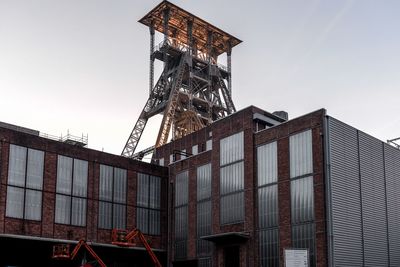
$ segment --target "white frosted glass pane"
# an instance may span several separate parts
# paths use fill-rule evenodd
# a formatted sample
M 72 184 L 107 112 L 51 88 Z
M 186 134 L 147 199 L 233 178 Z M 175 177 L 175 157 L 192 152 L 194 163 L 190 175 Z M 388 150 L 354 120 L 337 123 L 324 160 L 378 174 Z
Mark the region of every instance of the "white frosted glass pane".
M 87 195 L 87 186 L 88 166 L 88 162 L 82 160 L 74 159 L 74 168 L 73 189 L 73 195 L 75 196 L 86 197 Z
M 7 218 L 8 217 L 19 218 L 23 218 L 23 213 L 24 189 L 8 186 L 7 189 L 6 213 Z
M 273 142 L 265 145 L 259 146 L 257 149 L 257 155 L 258 177 L 258 186 L 272 183 L 277 182 L 278 165 L 277 160 L 277 142 Z
M 14 185 L 23 187 L 25 186 L 25 182 L 26 160 L 26 156 L 27 148 L 19 146 L 14 145 L 10 145 L 9 163 L 9 167 L 8 174 L 9 172 L 8 183 L 10 185 Z
M 243 131 L 236 134 L 227 137 L 220 140 L 220 165 L 223 165 L 231 163 L 240 160 L 244 158 L 244 135 Z
M 100 187 L 99 198 L 102 200 L 112 201 L 112 197 L 113 191 L 112 193 L 113 181 L 113 168 L 109 166 L 104 165 L 100 165 Z
M 72 205 L 71 224 L 74 225 L 81 226 L 85 226 L 86 224 L 86 199 L 82 198 L 77 198 L 73 197 L 72 200 Z
M 73 162 L 72 158 L 67 157 L 59 155 L 58 157 L 57 174 L 57 190 L 56 188 L 57 193 L 71 194 L 72 178 L 72 166 Z
M 26 190 L 25 209 L 25 219 L 30 220 L 35 220 L 40 221 L 41 219 L 42 197 L 42 192 L 40 191 L 30 190 Z
M 56 202 L 55 221 L 57 223 L 66 224 L 70 224 L 71 201 L 71 199 L 69 196 L 59 195 L 57 193 L 56 198 Z
M 161 179 L 158 177 L 154 176 L 150 176 L 150 187 L 149 192 L 150 190 L 149 199 L 149 207 L 152 208 L 156 209 L 160 208 L 160 203 L 161 185 Z
M 114 168 L 114 202 L 125 204 L 126 202 L 127 180 L 127 171 L 123 169 L 118 168 Z
M 126 227 L 126 207 L 125 205 L 115 204 L 113 206 L 113 228 L 120 229 L 125 229 Z
M 44 160 L 44 152 L 42 151 L 32 149 L 28 149 L 28 155 L 27 174 L 26 187 L 34 189 L 42 189 L 43 180 Z
M 99 228 L 107 229 L 111 229 L 112 227 L 112 204 L 107 202 L 104 202 L 100 201 L 99 204 Z
M 289 140 L 290 142 L 290 177 L 292 178 L 307 174 L 313 173 L 312 152 L 312 134 L 311 130 L 307 130 L 298 134 L 292 135 Z
M 137 205 L 143 207 L 148 207 L 149 203 L 149 190 L 150 176 L 146 174 L 138 173 L 138 181 L 137 186 L 138 184 L 137 197 Z

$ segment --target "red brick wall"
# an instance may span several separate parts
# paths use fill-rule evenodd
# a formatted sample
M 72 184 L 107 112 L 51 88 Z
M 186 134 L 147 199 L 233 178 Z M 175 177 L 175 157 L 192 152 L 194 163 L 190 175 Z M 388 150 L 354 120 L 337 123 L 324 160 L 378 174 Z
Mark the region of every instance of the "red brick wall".
M 167 203 L 167 199 L 168 169 L 163 167 L 132 160 L 126 158 L 89 149 L 74 146 L 6 129 L 0 128 L 0 146 L 1 150 L 0 159 L 0 233 L 35 236 L 58 239 L 76 240 L 82 238 L 87 240 L 109 244 L 111 240 L 111 230 L 97 229 L 98 215 L 98 196 L 100 163 L 128 170 L 127 185 L 128 189 L 127 196 L 127 229 L 133 229 L 136 225 L 136 197 L 137 173 L 141 172 L 162 177 L 162 221 L 161 236 L 148 237 L 151 241 L 152 247 L 166 249 L 167 243 Z M 5 217 L 9 148 L 10 144 L 14 144 L 40 150 L 45 151 L 42 203 L 42 220 L 38 222 Z M 55 200 L 57 169 L 57 155 L 62 155 L 88 161 L 88 186 L 86 227 L 80 227 L 54 223 L 55 211 Z

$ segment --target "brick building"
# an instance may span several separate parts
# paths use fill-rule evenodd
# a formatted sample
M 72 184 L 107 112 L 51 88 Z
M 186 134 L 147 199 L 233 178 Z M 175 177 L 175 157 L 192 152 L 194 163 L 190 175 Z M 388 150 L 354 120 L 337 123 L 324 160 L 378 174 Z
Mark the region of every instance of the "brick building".
M 111 244 L 111 228 L 131 229 L 137 227 L 143 231 L 165 266 L 247 266 L 284 266 L 284 251 L 289 248 L 308 249 L 310 266 L 400 266 L 399 216 L 400 196 L 400 151 L 366 134 L 327 115 L 323 109 L 289 120 L 255 107 L 248 107 L 216 122 L 209 126 L 158 148 L 154 156 L 154 163 L 150 164 L 39 137 L 37 132 L 24 129 L 11 129 L 7 126 L 0 127 L 0 240 L 3 251 L 0 261 L 3 266 L 71 266 L 51 259 L 51 246 L 58 242 L 74 242 L 82 237 L 92 242 L 94 248 L 109 266 L 151 266 L 151 262 L 142 248 L 121 248 Z

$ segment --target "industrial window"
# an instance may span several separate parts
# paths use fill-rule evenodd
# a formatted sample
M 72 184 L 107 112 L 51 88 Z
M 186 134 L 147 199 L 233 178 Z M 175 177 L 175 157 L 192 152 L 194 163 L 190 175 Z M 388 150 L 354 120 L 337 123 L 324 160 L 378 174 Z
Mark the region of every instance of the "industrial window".
M 242 131 L 238 133 L 220 140 L 220 204 L 221 224 L 225 224 L 242 222 L 244 219 L 244 147 L 244 136 Z
M 197 155 L 198 153 L 198 145 L 193 145 L 192 148 L 192 155 Z
M 309 249 L 311 266 L 315 266 L 315 234 L 314 193 L 313 174 L 312 141 L 312 130 L 308 130 L 292 136 L 291 135 L 289 140 L 290 152 L 290 167 L 291 189 L 291 212 L 292 234 L 292 246 L 295 248 L 305 248 Z
M 211 202 L 211 164 L 207 164 L 197 168 L 197 256 L 209 256 L 211 253 L 211 243 L 207 241 L 201 239 L 202 236 L 206 236 L 211 234 L 212 216 L 211 209 L 212 211 Z
M 208 140 L 206 142 L 206 151 L 212 150 L 212 139 Z
M 43 176 L 44 168 L 44 152 L 24 147 L 10 144 L 8 179 L 6 207 L 6 216 L 16 218 L 40 221 L 41 219 L 42 201 Z
M 137 191 L 137 228 L 141 230 L 143 233 L 151 235 L 160 235 L 160 219 L 161 197 L 161 179 L 162 178 L 145 174 L 140 173 L 138 174 Z
M 58 157 L 57 172 L 56 199 L 55 222 L 62 224 L 69 224 L 79 226 L 86 226 L 87 194 L 88 163 L 89 162 L 60 155 Z
M 279 267 L 279 246 L 278 201 L 278 175 L 277 152 L 277 142 L 273 142 L 268 144 L 257 147 L 257 155 L 258 201 L 259 233 L 260 237 L 259 241 L 260 257 L 261 267 L 272 266 Z
M 127 182 L 127 170 L 105 165 L 100 165 L 100 173 L 99 196 L 99 219 L 98 224 L 99 228 L 108 229 L 126 229 L 126 204 Z
M 175 203 L 174 207 L 175 215 L 175 259 L 183 259 L 187 257 L 188 225 L 188 171 L 185 171 L 176 175 L 175 186 Z

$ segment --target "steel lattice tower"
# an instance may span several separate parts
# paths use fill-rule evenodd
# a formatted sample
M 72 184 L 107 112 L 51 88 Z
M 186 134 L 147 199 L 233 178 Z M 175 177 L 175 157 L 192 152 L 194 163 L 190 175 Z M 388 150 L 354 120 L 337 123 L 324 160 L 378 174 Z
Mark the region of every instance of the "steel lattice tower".
M 172 132 L 172 139 L 176 139 L 203 128 L 216 120 L 224 117 L 236 111 L 231 96 L 232 81 L 231 70 L 231 58 L 232 48 L 242 41 L 173 4 L 164 0 L 139 21 L 150 28 L 150 79 L 149 83 L 150 91 L 149 97 L 129 137 L 121 155 L 132 158 L 141 158 L 144 154 L 153 151 L 154 147 L 135 154 L 135 150 L 149 118 L 162 113 L 163 117 L 155 146 L 158 147 L 167 143 L 170 132 Z M 154 86 L 154 64 L 156 59 L 164 63 L 163 72 Z M 155 31 L 161 32 L 164 36 L 163 40 L 158 46 L 154 47 L 154 39 Z M 217 63 L 218 57 L 226 52 L 227 62 L 227 67 Z

